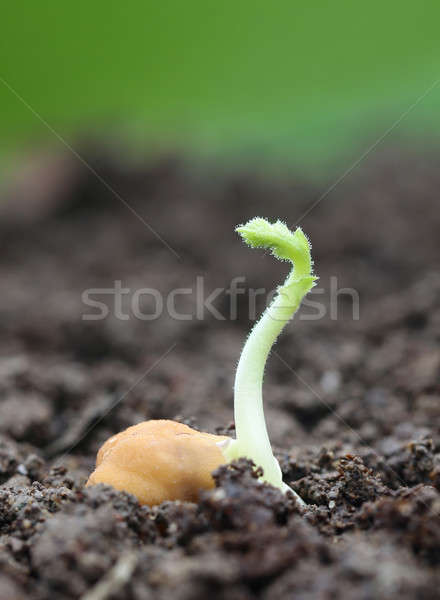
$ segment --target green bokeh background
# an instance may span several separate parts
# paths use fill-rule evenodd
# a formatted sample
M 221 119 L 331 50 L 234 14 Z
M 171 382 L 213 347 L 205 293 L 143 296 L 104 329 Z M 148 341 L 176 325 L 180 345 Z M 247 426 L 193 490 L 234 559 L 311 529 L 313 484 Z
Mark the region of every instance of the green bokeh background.
M 440 2 L 436 1 L 305 2 L 280 0 L 272 2 L 251 0 L 198 1 L 59 2 L 43 0 L 39 2 L 3 3 L 0 48 L 0 119 L 2 154 L 23 149 L 36 142 L 56 141 L 53 134 L 9 88 L 5 82 L 61 136 L 71 143 L 84 134 L 128 137 L 147 149 L 178 149 L 191 154 L 225 158 L 263 157 L 267 160 L 302 164 L 314 169 L 358 153 L 373 142 L 418 100 L 389 138 L 404 138 L 418 144 L 425 139 L 435 143 L 440 133 L 440 84 L 420 100 L 422 95 L 440 76 Z

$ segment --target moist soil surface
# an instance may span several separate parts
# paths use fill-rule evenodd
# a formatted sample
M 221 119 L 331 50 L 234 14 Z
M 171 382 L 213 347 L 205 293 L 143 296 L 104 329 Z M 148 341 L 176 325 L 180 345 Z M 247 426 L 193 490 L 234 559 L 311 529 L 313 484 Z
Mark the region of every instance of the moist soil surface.
M 232 387 L 235 367 L 247 332 L 267 301 L 265 295 L 283 280 L 288 268 L 267 253 L 244 247 L 233 228 L 254 216 L 285 220 L 292 228 L 328 187 L 293 174 L 279 179 L 255 172 L 192 167 L 172 157 L 146 163 L 90 146 L 79 151 L 115 194 L 72 156 L 48 155 L 35 158 L 18 171 L 0 204 L 0 591 L 0 599 L 150 599 L 215 600 L 345 598 L 351 599 L 438 598 L 440 582 L 440 391 L 439 158 L 392 150 L 377 155 L 331 191 L 300 222 L 311 240 L 319 284 L 278 342 L 268 363 L 264 391 L 268 428 L 287 483 L 306 501 L 300 508 L 292 496 L 260 482 L 254 465 L 244 460 L 217 469 L 214 489 L 200 493 L 199 503 L 167 502 L 153 508 L 139 505 L 134 497 L 106 486 L 84 487 L 100 445 L 111 435 L 145 419 L 171 418 L 210 432 L 234 434 Z M 88 297 L 105 303 L 109 314 L 103 319 L 83 319 L 100 313 L 83 294 L 94 289 Z M 188 290 L 175 297 L 176 315 L 167 310 L 167 293 L 180 287 Z M 234 277 L 241 277 L 236 304 L 227 292 Z M 95 289 L 114 289 L 116 284 L 125 289 L 119 298 Z

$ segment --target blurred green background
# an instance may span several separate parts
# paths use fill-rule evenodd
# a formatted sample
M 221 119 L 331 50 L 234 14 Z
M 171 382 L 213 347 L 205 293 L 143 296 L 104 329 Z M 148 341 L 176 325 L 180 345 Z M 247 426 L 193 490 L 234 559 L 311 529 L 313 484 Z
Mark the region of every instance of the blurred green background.
M 416 103 L 389 137 L 411 139 L 417 144 L 426 139 L 436 143 L 440 130 L 440 85 L 434 86 L 440 76 L 439 1 L 345 1 L 323 2 L 227 0 L 88 2 L 44 1 L 2 4 L 2 32 L 0 40 L 0 123 L 2 155 L 21 150 L 36 142 L 57 141 L 36 113 L 70 144 L 83 135 L 129 138 L 148 150 L 181 149 L 190 154 L 220 158 L 263 157 L 269 161 L 295 163 L 314 169 L 362 151 Z M 421 98 L 431 85 L 435 88 Z

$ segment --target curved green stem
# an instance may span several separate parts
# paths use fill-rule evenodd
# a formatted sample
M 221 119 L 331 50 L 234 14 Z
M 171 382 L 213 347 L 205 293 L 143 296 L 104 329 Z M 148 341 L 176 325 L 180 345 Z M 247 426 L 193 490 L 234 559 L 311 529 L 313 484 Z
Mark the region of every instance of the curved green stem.
M 262 388 L 265 364 L 271 348 L 281 331 L 297 310 L 304 296 L 313 286 L 316 279 L 312 274 L 312 265 L 309 242 L 299 227 L 293 234 L 281 221 L 271 224 L 263 219 L 257 218 L 236 229 L 250 246 L 270 248 L 275 256 L 282 260 L 289 260 L 294 265 L 283 286 L 278 287 L 277 295 L 250 333 L 242 352 L 236 373 L 234 389 L 234 408 L 236 431 L 236 439 L 227 444 L 223 450 L 225 457 L 229 460 L 244 456 L 253 460 L 256 465 L 262 467 L 264 472 L 263 479 L 268 482 L 284 490 L 289 489 L 283 482 L 280 466 L 273 454 L 267 431 L 263 407 Z

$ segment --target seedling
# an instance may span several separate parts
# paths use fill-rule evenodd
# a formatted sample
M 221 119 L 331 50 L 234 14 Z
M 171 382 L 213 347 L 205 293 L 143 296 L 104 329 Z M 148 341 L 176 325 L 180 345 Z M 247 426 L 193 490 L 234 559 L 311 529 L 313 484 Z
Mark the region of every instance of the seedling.
M 312 262 L 309 242 L 299 227 L 293 233 L 280 220 L 273 224 L 262 218 L 255 218 L 236 229 L 246 243 L 252 247 L 270 249 L 275 257 L 292 263 L 292 268 L 283 285 L 277 289 L 277 295 L 252 330 L 244 346 L 237 369 L 234 388 L 234 408 L 236 432 L 236 439 L 196 432 L 187 426 L 165 420 L 144 422 L 128 429 L 107 440 L 98 453 L 96 469 L 91 475 L 87 484 L 106 483 L 135 494 L 141 503 L 154 504 L 173 499 L 194 500 L 200 489 L 213 488 L 212 471 L 221 464 L 242 457 L 250 458 L 257 466 L 264 468 L 262 479 L 284 491 L 292 491 L 301 504 L 302 499 L 282 481 L 281 469 L 272 451 L 265 422 L 262 392 L 265 365 L 270 351 L 279 334 L 295 313 L 304 297 L 313 287 L 317 278 L 312 273 Z
M 293 234 L 285 224 L 279 221 L 273 224 L 261 218 L 254 218 L 245 225 L 235 229 L 248 245 L 255 248 L 268 248 L 276 258 L 292 262 L 292 269 L 282 286 L 278 288 L 276 296 L 252 330 L 246 342 L 241 355 L 236 373 L 234 389 L 234 410 L 236 433 L 236 439 L 221 442 L 224 456 L 229 461 L 244 456 L 253 460 L 255 464 L 262 467 L 264 472 L 263 479 L 284 491 L 291 490 L 283 481 L 280 466 L 273 454 L 268 435 L 264 415 L 262 389 L 265 365 L 270 351 L 279 334 L 297 310 L 303 298 L 313 287 L 317 278 L 312 275 L 312 263 L 309 241 L 299 227 Z

